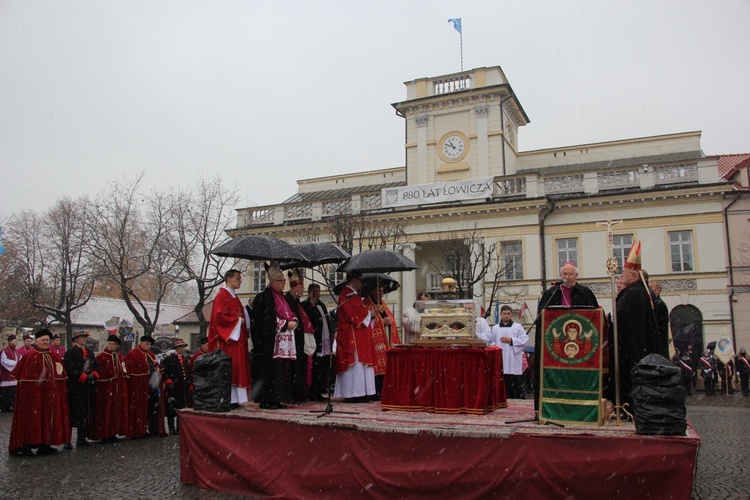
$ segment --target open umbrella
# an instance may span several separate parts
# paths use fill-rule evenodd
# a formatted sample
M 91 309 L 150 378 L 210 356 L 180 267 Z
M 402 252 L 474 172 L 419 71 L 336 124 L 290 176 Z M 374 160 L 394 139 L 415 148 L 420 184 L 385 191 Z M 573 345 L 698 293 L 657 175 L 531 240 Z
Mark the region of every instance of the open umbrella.
M 337 245 L 327 242 L 308 242 L 294 245 L 294 247 L 304 258 L 304 262 L 298 262 L 292 261 L 280 263 L 280 269 L 286 269 L 297 267 L 314 267 L 318 265 L 341 262 L 351 257 L 350 254 Z
M 249 235 L 234 238 L 211 251 L 212 254 L 223 257 L 242 258 L 252 260 L 269 260 L 303 262 L 304 258 L 297 249 L 290 244 L 282 240 L 271 237 L 259 235 Z
M 367 294 L 368 287 L 382 286 L 384 290 L 384 294 L 387 294 L 398 289 L 400 287 L 400 283 L 394 278 L 386 274 L 380 273 L 364 273 L 362 277 L 363 283 L 362 289 L 364 294 Z M 336 295 L 340 295 L 341 291 L 346 284 L 345 279 L 337 284 L 333 289 L 333 293 Z
M 337 271 L 346 273 L 354 271 L 378 273 L 383 273 L 416 270 L 419 266 L 408 258 L 396 252 L 385 250 L 369 250 L 353 256 L 342 266 Z

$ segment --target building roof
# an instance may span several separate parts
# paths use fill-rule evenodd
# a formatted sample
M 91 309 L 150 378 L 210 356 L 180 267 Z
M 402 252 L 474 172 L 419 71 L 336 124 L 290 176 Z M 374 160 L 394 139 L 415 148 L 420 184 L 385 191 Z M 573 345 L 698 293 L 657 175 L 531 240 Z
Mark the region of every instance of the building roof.
M 134 317 L 128 308 L 124 300 L 104 297 L 91 297 L 85 305 L 72 313 L 72 323 L 78 326 L 101 326 L 114 316 L 135 323 Z M 157 320 L 160 325 L 169 324 L 192 311 L 193 306 L 161 303 L 159 309 L 159 316 Z M 156 308 L 156 302 L 143 302 L 153 319 Z
M 405 181 L 400 182 L 395 182 L 348 187 L 343 189 L 297 193 L 281 203 L 284 204 L 325 200 L 329 200 L 338 198 L 349 197 L 354 194 L 380 192 L 381 189 L 406 185 Z
M 174 324 L 194 324 L 198 323 L 198 319 L 197 315 L 194 310 L 191 309 L 191 311 L 183 316 L 178 318 L 173 321 Z M 203 314 L 206 319 L 210 318 L 213 305 L 213 300 L 212 300 L 204 304 L 203 309 Z
M 732 176 L 740 169 L 750 166 L 750 153 L 746 153 L 744 154 L 736 154 L 720 155 L 718 161 L 719 174 L 722 180 L 731 181 Z

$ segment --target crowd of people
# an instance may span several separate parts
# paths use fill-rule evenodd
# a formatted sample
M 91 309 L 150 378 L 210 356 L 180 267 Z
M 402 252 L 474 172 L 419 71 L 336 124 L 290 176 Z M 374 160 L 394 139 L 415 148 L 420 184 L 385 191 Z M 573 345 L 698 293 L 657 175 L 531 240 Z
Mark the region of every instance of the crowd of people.
M 236 293 L 242 282 L 242 273 L 233 269 L 224 274 L 224 284 L 214 300 L 207 336 L 190 359 L 184 354 L 188 343 L 176 338 L 173 351 L 160 362 L 151 350 L 154 340 L 150 335 L 141 336 L 139 344 L 125 355 L 119 352 L 121 341 L 117 335 L 109 335 L 105 349 L 97 355 L 87 348 L 88 331 L 74 332 L 70 349 L 63 348 L 59 337 L 46 329 L 23 336 L 21 347 L 13 334 L 0 355 L 0 411 L 14 411 L 9 447 L 11 456 L 28 456 L 55 453 L 57 445 L 71 450 L 74 427 L 77 447 L 120 440 L 180 433 L 176 409 L 191 407 L 193 386 L 192 364 L 203 354 L 220 349 L 231 358 L 231 408 L 235 410 L 251 400 L 264 409 L 279 409 L 306 401 L 321 401 L 334 396 L 350 403 L 380 400 L 389 349 L 400 343 L 410 343 L 419 337 L 420 320 L 430 295 L 419 292 L 413 306 L 403 311 L 403 340 L 392 312 L 384 300 L 384 283 L 353 270 L 340 288 L 337 305 L 330 312 L 322 300 L 320 285 L 313 283 L 305 287 L 304 272 L 295 268 L 284 273 L 275 262 L 266 263 L 267 287 L 244 307 Z M 661 286 L 641 268 L 640 242 L 634 243 L 617 282 L 616 325 L 619 367 L 619 392 L 623 403 L 631 402 L 631 369 L 647 354 L 656 353 L 668 358 L 669 346 L 668 309 L 660 297 Z M 512 319 L 512 308 L 504 304 L 494 327 L 477 313 L 475 335 L 489 345 L 502 347 L 503 371 L 508 398 L 525 398 L 529 377 L 534 379 L 535 408 L 539 403 L 540 348 L 530 360 L 526 351 L 530 332 Z M 708 396 L 715 394 L 719 380 L 721 393 L 733 393 L 732 377 L 739 376 L 742 393 L 747 397 L 750 360 L 744 348 L 725 366 L 708 349 L 699 357 L 691 345 L 671 358 L 673 363 L 681 368 L 686 394 L 694 393 L 699 370 Z M 538 313 L 550 307 L 600 307 L 592 290 L 578 282 L 578 267 L 570 261 L 560 268 L 560 280 L 544 292 L 539 302 Z M 560 356 L 568 355 L 566 348 L 585 353 L 587 340 L 580 328 L 567 328 L 560 334 Z M 605 396 L 614 401 L 614 379 L 605 383 Z M 537 317 L 535 346 L 542 346 L 542 332 Z
M 149 436 L 166 436 L 165 415 L 169 424 L 169 433 L 175 434 L 179 432 L 175 419 L 177 409 L 190 406 L 193 389 L 191 363 L 206 350 L 198 351 L 192 359 L 185 357 L 186 342 L 176 338 L 173 351 L 166 356 L 161 365 L 151 350 L 154 340 L 150 335 L 142 336 L 138 345 L 125 355 L 120 352 L 121 338 L 110 334 L 103 352 L 96 354 L 87 347 L 88 331 L 80 330 L 73 333 L 71 347 L 66 349 L 60 345 L 59 337 L 47 329 L 41 329 L 33 336 L 24 337 L 24 349 L 16 347 L 17 340 L 14 335 L 9 336 L 8 345 L 2 352 L 2 410 L 14 412 L 8 448 L 10 456 L 27 457 L 57 453 L 59 445 L 68 450 L 73 449 L 73 431 L 75 427 L 75 445 L 79 447 L 100 443 L 110 443 L 127 438 L 133 439 Z

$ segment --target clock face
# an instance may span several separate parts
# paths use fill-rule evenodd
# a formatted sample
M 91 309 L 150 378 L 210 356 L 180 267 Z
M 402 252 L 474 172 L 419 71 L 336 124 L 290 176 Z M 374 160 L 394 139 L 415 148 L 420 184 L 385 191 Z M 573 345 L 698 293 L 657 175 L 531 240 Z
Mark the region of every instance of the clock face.
M 448 161 L 456 161 L 464 157 L 467 151 L 465 139 L 459 135 L 455 134 L 450 134 L 442 140 L 441 148 L 441 152 L 444 159 Z

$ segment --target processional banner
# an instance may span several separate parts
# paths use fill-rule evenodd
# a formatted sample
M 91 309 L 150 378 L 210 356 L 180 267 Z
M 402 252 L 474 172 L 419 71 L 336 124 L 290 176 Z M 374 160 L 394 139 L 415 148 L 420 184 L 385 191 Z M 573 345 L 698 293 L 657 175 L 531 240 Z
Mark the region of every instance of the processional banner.
M 539 418 L 562 422 L 600 424 L 603 420 L 604 409 L 601 404 L 602 396 L 602 376 L 605 366 L 604 346 L 606 338 L 604 314 L 603 309 L 547 309 L 542 312 L 542 346 L 537 346 L 541 351 L 541 368 Z

